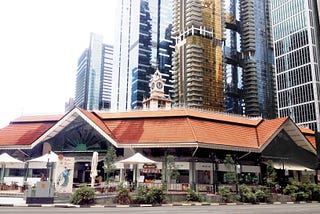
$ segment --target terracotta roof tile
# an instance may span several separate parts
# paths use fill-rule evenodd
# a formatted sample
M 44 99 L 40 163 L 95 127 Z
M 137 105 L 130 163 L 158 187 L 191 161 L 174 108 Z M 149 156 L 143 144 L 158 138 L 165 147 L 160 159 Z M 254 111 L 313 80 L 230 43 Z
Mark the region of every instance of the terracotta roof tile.
M 107 126 L 103 123 L 103 122 L 99 117 L 99 116 L 94 113 L 88 111 L 80 108 L 77 108 L 93 122 L 101 129 L 107 134 L 109 135 L 109 136 L 114 138 L 114 136 Z
M 303 127 L 299 127 L 300 130 L 303 134 L 308 140 L 312 145 L 315 149 L 316 147 L 316 143 L 315 132 L 312 130 L 308 128 Z
M 105 124 L 109 127 L 112 132 L 117 139 L 119 143 L 147 143 L 162 142 L 166 143 L 175 142 L 195 142 L 194 136 L 192 135 L 192 131 L 189 126 L 186 118 L 165 118 L 161 119 L 159 118 L 141 119 L 135 118 L 137 119 L 131 119 L 121 120 L 123 119 L 115 120 L 104 120 Z
M 210 144 L 216 144 L 228 146 L 243 147 L 257 148 L 258 147 L 256 139 L 255 127 L 252 127 L 232 124 L 219 122 L 214 122 L 196 119 L 190 119 L 190 123 L 191 123 L 198 141 L 199 142 Z
M 24 122 L 22 123 L 31 122 L 51 122 L 55 121 L 56 122 L 60 120 L 64 115 L 34 115 L 30 116 L 22 116 L 15 119 L 10 123 L 19 123 Z
M 195 118 L 190 119 L 186 117 L 182 117 L 180 118 L 158 118 L 124 119 L 120 119 L 104 120 L 106 125 L 107 125 L 115 136 L 119 141 L 119 143 L 126 143 L 124 144 L 133 143 L 164 143 L 177 142 L 192 143 L 196 142 L 210 144 L 217 144 L 227 146 L 232 146 L 257 148 L 257 144 L 255 132 L 255 127 L 241 126 L 235 126 L 235 125 L 218 122 L 214 122 Z
M 32 122 L 24 123 L 18 122 L 20 123 L 12 123 L 5 127 L 0 130 L 0 145 L 8 146 L 19 145 L 30 145 L 43 134 L 56 123 L 52 122 Z
M 114 119 L 137 118 L 145 118 L 158 117 L 162 118 L 167 117 L 187 117 L 185 116 L 193 117 L 197 117 L 210 120 L 215 120 L 227 122 L 232 123 L 255 126 L 259 124 L 263 120 L 260 118 L 255 118 L 245 117 L 237 115 L 227 114 L 220 112 L 207 111 L 189 110 L 191 109 L 186 110 L 182 110 L 169 110 L 147 111 L 139 111 L 117 112 L 98 112 L 100 111 L 94 112 L 102 119 Z
M 289 117 L 281 117 L 283 118 L 279 118 L 271 120 L 263 120 L 261 124 L 260 123 L 258 127 L 257 126 L 258 142 L 261 147 L 275 132 L 288 118 Z
M 304 134 L 310 134 L 314 135 L 316 133 L 314 131 L 308 128 L 303 127 L 299 127 L 300 131 Z
M 113 139 L 120 144 L 177 143 L 193 143 L 198 142 L 204 144 L 252 148 L 256 149 L 262 146 L 288 118 L 287 117 L 270 120 L 265 120 L 258 118 L 234 117 L 220 113 L 196 111 L 194 110 L 173 110 L 151 111 L 144 111 L 113 113 L 107 112 L 90 112 L 79 108 L 80 111 Z M 30 145 L 37 139 L 54 125 L 63 116 L 59 115 L 53 115 L 49 116 L 30 116 L 17 118 L 6 127 L 0 129 L 0 146 L 11 145 Z M 315 146 L 314 134 L 309 130 L 299 128 L 309 141 Z

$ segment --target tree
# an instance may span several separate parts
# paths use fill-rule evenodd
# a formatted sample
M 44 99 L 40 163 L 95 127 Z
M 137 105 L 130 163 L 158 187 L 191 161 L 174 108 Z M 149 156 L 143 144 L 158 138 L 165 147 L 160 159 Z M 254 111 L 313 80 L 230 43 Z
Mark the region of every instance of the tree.
M 224 178 L 227 183 L 232 183 L 236 182 L 236 175 L 235 166 L 235 162 L 230 154 L 226 154 L 226 156 L 223 162 L 225 167 L 226 167 L 227 171 L 224 175 Z
M 110 179 L 110 174 L 115 171 L 116 167 L 114 164 L 117 156 L 116 155 L 116 151 L 114 147 L 113 146 L 109 146 L 107 150 L 107 152 L 104 161 L 104 167 L 103 165 L 104 172 L 106 175 L 106 182 L 109 183 Z
M 176 180 L 179 176 L 180 174 L 177 167 L 176 168 L 175 163 L 174 157 L 173 155 L 169 155 L 168 157 L 167 155 L 167 174 L 170 182 L 171 179 Z
M 273 161 L 269 160 L 267 162 L 267 174 L 265 180 L 267 184 L 270 188 L 275 185 L 276 178 L 277 176 L 276 172 L 274 168 Z
M 172 155 L 167 155 L 165 159 L 164 169 L 162 171 L 162 185 L 164 189 L 167 189 L 167 183 L 169 179 L 169 182 L 170 184 L 172 179 L 177 179 L 180 174 L 177 167 L 175 165 L 174 156 Z

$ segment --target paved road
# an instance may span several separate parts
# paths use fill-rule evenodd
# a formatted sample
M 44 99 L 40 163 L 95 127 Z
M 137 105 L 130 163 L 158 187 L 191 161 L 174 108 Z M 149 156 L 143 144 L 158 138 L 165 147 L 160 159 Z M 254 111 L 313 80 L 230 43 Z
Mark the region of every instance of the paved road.
M 42 207 L 0 207 L 0 213 L 4 213 L 9 214 L 13 213 L 36 214 L 44 213 L 49 214 L 57 213 L 58 214 L 66 214 L 70 213 L 84 214 L 88 213 L 93 214 L 111 213 L 122 214 L 130 213 L 149 214 L 147 213 L 158 214 L 170 213 L 181 214 L 195 214 L 193 213 L 201 214 L 205 214 L 209 213 L 216 214 L 226 214 L 230 213 L 235 214 L 274 214 L 285 213 L 296 214 L 294 213 L 313 214 L 320 213 L 320 204 L 319 203 L 315 204 L 298 204 L 266 205 L 234 205 L 212 206 L 185 206 L 163 207 L 141 207 L 119 208 L 64 208 Z

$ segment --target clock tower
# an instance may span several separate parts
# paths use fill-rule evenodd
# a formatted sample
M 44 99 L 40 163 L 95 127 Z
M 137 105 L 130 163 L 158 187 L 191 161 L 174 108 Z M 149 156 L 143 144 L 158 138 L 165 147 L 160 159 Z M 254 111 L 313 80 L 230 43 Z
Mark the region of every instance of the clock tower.
M 157 110 L 160 109 L 171 109 L 171 102 L 172 102 L 170 98 L 164 94 L 164 81 L 161 74 L 158 69 L 157 69 L 155 73 L 153 75 L 151 79 L 149 84 L 150 90 L 150 98 L 146 99 L 143 100 L 143 109 Z

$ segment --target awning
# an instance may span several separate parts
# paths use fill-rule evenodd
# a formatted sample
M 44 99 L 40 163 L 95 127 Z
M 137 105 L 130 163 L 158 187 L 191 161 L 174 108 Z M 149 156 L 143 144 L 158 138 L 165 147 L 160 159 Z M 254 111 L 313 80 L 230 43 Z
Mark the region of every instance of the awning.
M 273 164 L 275 169 L 284 169 L 298 171 L 314 171 L 314 169 L 311 169 L 304 166 L 293 163 L 288 163 L 274 162 Z

